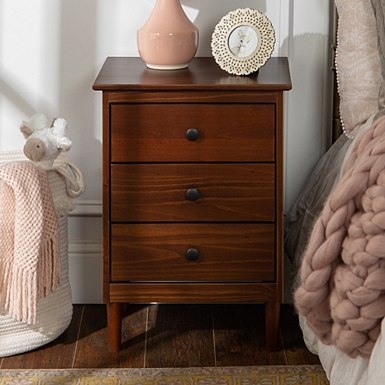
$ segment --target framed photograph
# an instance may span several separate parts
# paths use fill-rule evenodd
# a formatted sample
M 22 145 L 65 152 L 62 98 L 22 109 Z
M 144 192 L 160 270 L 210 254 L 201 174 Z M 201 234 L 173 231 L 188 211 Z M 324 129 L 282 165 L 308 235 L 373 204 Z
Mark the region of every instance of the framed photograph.
M 257 10 L 247 8 L 234 10 L 224 16 L 216 26 L 212 36 L 211 46 L 214 59 L 221 68 L 231 74 L 238 75 L 247 75 L 256 71 L 265 64 L 268 59 L 270 58 L 275 46 L 275 32 L 271 22 L 264 14 Z

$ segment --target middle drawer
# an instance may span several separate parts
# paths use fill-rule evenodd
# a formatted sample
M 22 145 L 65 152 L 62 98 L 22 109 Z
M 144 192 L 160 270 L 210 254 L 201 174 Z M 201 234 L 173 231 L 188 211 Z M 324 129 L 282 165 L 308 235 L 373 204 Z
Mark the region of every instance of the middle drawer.
M 275 217 L 275 181 L 274 164 L 209 164 L 191 163 L 187 164 L 111 164 L 111 222 L 210 222 L 233 221 L 274 221 Z

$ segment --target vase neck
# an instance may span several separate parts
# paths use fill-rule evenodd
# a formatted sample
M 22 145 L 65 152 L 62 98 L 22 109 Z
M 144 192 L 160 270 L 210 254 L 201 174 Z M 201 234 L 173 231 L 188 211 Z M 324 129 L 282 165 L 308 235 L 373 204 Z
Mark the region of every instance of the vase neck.
M 192 28 L 196 28 L 184 11 L 182 6 L 179 0 L 157 0 L 154 7 L 152 12 L 148 21 L 151 23 L 158 25 L 168 25 L 172 28 L 177 29 L 184 29 L 187 25 Z
M 180 0 L 157 0 L 154 7 L 153 12 L 168 14 L 172 13 L 176 16 L 179 14 L 185 14 L 180 2 Z

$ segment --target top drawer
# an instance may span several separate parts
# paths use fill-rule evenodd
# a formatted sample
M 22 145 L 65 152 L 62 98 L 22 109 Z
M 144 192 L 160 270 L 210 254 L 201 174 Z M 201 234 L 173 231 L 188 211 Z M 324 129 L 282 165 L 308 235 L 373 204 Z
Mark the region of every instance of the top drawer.
M 179 162 L 188 161 L 213 162 L 217 161 L 224 162 L 274 162 L 275 104 L 163 104 L 111 104 L 111 162 Z M 191 128 L 195 128 L 198 132 L 198 138 L 190 141 L 186 136 L 186 131 Z

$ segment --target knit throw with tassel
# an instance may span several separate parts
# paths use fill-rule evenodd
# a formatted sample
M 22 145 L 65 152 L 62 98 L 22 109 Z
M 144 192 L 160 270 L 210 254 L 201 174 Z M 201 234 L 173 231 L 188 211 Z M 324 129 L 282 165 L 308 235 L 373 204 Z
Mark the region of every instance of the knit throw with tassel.
M 36 323 L 36 308 L 38 300 L 53 291 L 59 285 L 61 272 L 58 239 L 58 224 L 48 183 L 47 172 L 27 161 L 10 162 L 0 168 L 0 304 L 13 319 L 31 324 Z
M 301 284 L 295 292 L 295 304 L 299 313 L 306 317 L 307 324 L 324 344 L 334 344 L 342 351 L 351 357 L 362 356 L 369 357 L 381 330 L 381 322 L 385 315 L 385 117 L 382 117 L 360 135 L 346 164 L 342 178 L 328 198 L 321 213 L 314 226 L 302 263 L 300 272 Z

